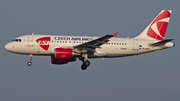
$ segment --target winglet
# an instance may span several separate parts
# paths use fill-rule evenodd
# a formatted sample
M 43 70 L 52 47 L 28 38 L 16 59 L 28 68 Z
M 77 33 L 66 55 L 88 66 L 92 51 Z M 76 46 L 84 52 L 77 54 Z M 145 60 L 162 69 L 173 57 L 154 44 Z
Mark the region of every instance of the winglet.
M 114 32 L 116 33 L 112 34 L 114 37 L 117 37 L 118 32 Z

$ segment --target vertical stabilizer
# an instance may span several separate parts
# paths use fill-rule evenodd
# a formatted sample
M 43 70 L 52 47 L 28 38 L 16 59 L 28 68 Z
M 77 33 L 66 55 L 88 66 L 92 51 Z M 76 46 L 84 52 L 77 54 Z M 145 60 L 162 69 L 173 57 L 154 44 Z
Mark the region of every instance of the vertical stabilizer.
M 144 39 L 155 40 L 164 40 L 166 33 L 166 32 L 170 18 L 172 11 L 173 10 L 162 10 L 154 19 L 145 29 L 142 33 L 137 36 L 136 38 Z

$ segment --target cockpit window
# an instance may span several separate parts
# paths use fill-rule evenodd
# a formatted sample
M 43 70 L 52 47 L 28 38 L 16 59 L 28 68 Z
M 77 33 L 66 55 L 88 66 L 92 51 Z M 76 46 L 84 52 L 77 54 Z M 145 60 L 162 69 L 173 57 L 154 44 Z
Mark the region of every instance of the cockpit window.
M 17 39 L 12 40 L 17 42 L 19 40 Z
M 21 39 L 15 39 L 12 41 L 17 42 L 21 42 Z

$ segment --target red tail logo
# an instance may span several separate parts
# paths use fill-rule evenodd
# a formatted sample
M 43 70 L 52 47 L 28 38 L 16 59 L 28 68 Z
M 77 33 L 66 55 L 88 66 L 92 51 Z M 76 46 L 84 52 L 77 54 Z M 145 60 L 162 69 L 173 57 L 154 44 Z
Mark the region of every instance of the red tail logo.
M 159 14 L 154 20 L 149 27 L 147 34 L 149 37 L 159 40 L 164 40 L 164 39 L 168 25 L 169 19 L 171 15 L 171 12 L 167 11 L 169 10 L 165 10 Z
M 38 38 L 36 41 L 39 45 L 39 46 L 45 50 L 48 50 L 49 49 L 50 37 L 40 37 L 42 38 Z

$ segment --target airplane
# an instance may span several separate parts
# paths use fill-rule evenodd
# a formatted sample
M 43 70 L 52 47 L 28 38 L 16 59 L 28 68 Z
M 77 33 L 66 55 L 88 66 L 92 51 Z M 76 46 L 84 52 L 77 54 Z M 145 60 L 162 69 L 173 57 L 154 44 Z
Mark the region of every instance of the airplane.
M 90 63 L 89 59 L 98 58 L 110 58 L 123 57 L 136 55 L 143 54 L 160 50 L 174 47 L 176 45 L 171 41 L 174 39 L 165 39 L 166 32 L 169 22 L 172 11 L 173 10 L 162 10 L 154 19 L 138 36 L 131 38 L 118 38 L 117 35 L 118 31 L 113 34 L 109 34 L 101 37 L 94 36 L 96 37 L 86 36 L 78 36 L 56 35 L 36 35 L 33 33 L 30 35 L 26 35 L 20 36 L 16 38 L 11 42 L 10 42 L 5 45 L 5 49 L 10 52 L 20 54 L 29 55 L 29 60 L 27 63 L 28 67 L 32 65 L 32 57 L 33 55 L 42 56 L 50 56 L 51 58 L 51 63 L 54 64 L 60 65 L 65 64 L 76 61 L 78 59 L 83 62 L 82 63 L 81 68 L 82 70 L 86 70 L 90 65 Z

